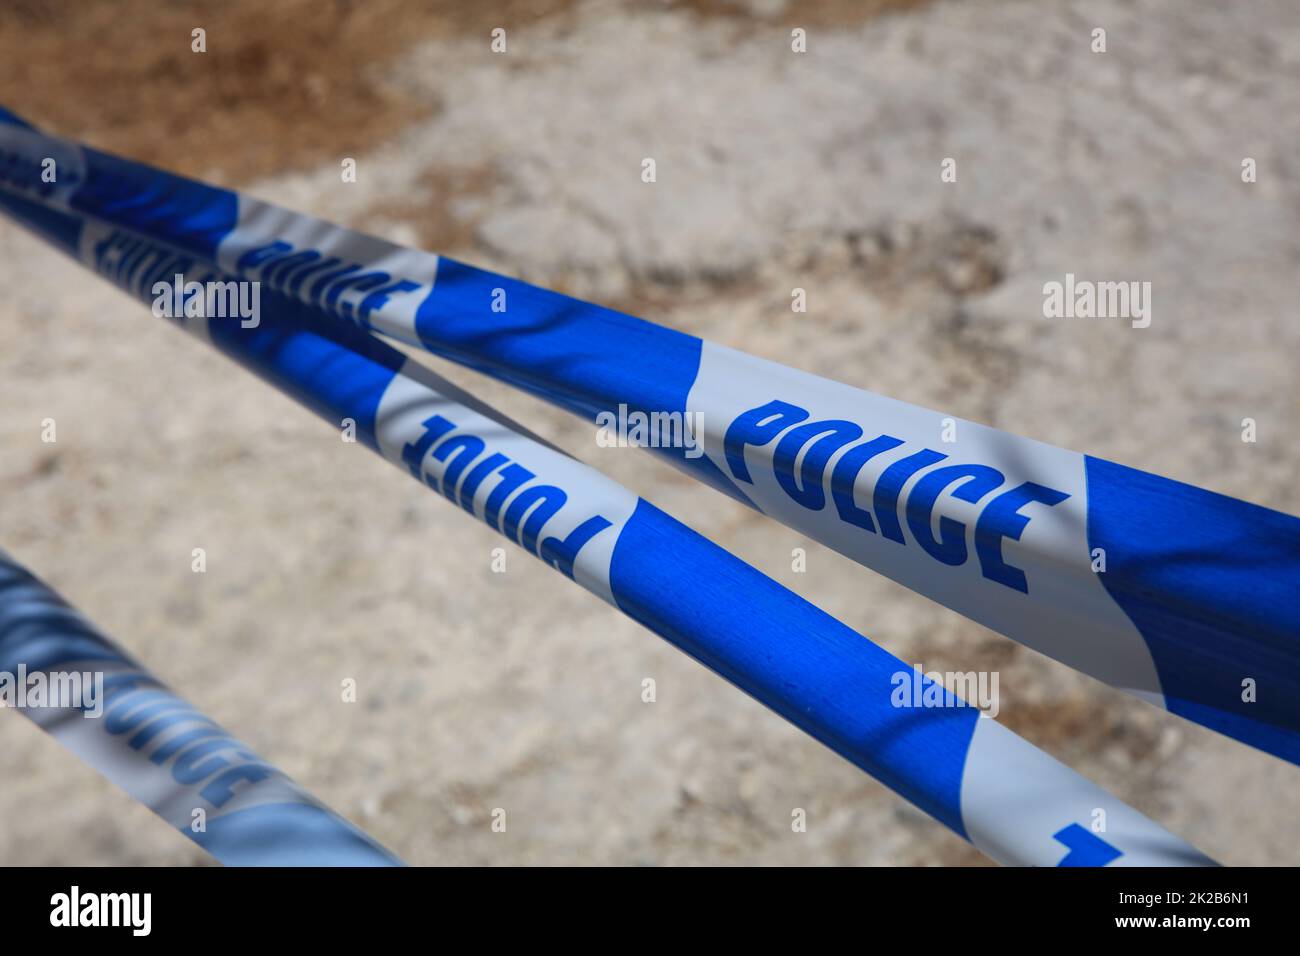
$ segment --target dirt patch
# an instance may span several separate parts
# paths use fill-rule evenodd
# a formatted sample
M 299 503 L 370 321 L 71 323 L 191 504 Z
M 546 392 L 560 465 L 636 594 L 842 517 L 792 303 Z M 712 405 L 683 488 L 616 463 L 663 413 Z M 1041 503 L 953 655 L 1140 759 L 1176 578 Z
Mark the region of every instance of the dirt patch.
M 462 253 L 477 246 L 476 231 L 482 215 L 460 213 L 455 205 L 465 206 L 466 200 L 479 200 L 489 195 L 499 179 L 492 166 L 486 164 L 467 167 L 438 167 L 429 169 L 418 178 L 413 195 L 424 198 L 413 201 L 409 196 L 398 199 L 386 199 L 367 208 L 364 219 L 410 224 L 419 247 L 444 253 L 455 251 Z
M 1094 701 L 1078 695 L 1059 700 L 1045 701 L 1009 701 L 998 717 L 999 721 L 1016 732 L 1030 739 L 1051 742 L 1054 752 L 1068 763 L 1088 759 L 1111 765 L 1127 774 L 1145 774 L 1145 768 L 1170 756 L 1166 751 L 1174 739 L 1163 740 L 1160 724 L 1145 720 L 1140 724 L 1134 723 L 1122 712 L 1099 708 Z
M 437 103 L 404 94 L 384 83 L 382 66 L 416 42 L 437 38 L 482 36 L 484 44 L 493 25 L 523 25 L 572 7 L 571 0 L 520 0 L 489 5 L 399 0 L 281 0 L 273 4 L 250 0 L 214 3 L 131 0 L 92 6 L 65 0 L 20 0 L 0 8 L 0 102 L 47 130 L 191 175 L 219 173 L 224 182 L 238 182 L 296 169 L 370 146 L 437 108 Z M 206 30 L 206 53 L 192 51 L 192 30 Z
M 374 146 L 440 104 L 386 84 L 384 65 L 419 41 L 460 38 L 487 46 L 493 27 L 512 30 L 575 11 L 575 0 L 513 0 L 468 4 L 454 0 L 226 0 L 220 3 L 129 0 L 91 6 L 67 0 L 15 0 L 0 7 L 0 103 L 49 131 L 190 175 L 210 175 L 232 184 L 298 169 Z M 781 17 L 810 26 L 858 22 L 876 14 L 916 6 L 925 0 L 844 1 Z M 770 22 L 741 4 L 705 1 L 682 4 L 703 16 Z M 206 53 L 192 51 L 192 30 L 206 30 Z

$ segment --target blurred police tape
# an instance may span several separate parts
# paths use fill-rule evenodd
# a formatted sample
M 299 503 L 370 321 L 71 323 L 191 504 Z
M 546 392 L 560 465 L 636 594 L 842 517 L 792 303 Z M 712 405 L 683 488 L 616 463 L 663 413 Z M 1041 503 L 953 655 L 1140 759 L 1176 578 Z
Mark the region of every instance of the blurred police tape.
M 22 674 L 26 692 L 12 706 L 88 764 L 224 864 L 240 866 L 398 866 L 400 861 L 366 834 L 327 807 L 159 681 L 33 575 L 0 550 L 0 677 Z M 51 692 L 37 699 L 29 692 L 33 686 L 68 686 L 66 675 L 93 675 L 94 692 L 69 695 Z

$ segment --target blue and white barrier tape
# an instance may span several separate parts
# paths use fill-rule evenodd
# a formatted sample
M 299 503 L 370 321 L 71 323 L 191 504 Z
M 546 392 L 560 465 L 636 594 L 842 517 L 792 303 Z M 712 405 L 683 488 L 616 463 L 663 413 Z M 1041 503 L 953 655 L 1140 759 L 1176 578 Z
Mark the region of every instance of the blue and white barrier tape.
M 363 329 L 337 322 L 277 293 L 264 294 L 258 327 L 245 329 L 238 320 L 182 315 L 174 320 L 335 424 L 354 421 L 358 438 L 396 465 L 715 671 L 942 822 L 995 860 L 1015 865 L 1209 865 L 1206 856 L 971 706 L 895 707 L 895 675 L 912 669 L 876 645 L 600 473 L 541 443 L 498 416 L 485 414 L 459 391 Z M 226 280 L 176 245 L 166 246 L 124 229 L 0 192 L 0 207 L 99 273 L 148 302 L 152 272 L 199 282 Z M 924 685 L 944 700 L 944 692 L 926 680 Z
M 697 477 L 898 582 L 1032 648 L 1174 713 L 1300 764 L 1300 520 L 1275 511 L 971 422 L 958 421 L 955 444 L 940 444 L 941 414 L 821 378 L 457 262 L 401 247 L 250 198 L 40 134 L 0 109 L 0 187 L 37 199 L 43 207 L 93 216 L 164 245 L 157 259 L 137 254 L 131 240 L 118 250 L 137 285 L 170 277 L 173 254 L 192 258 L 293 297 L 334 318 L 379 331 L 517 385 L 590 419 L 616 410 L 702 421 L 702 457 L 688 457 L 681 447 L 660 449 Z M 41 182 L 44 159 L 57 162 L 58 183 Z M 1104 553 L 1105 572 L 1092 570 L 1097 549 Z
M 0 550 L 0 676 L 26 716 L 79 757 L 224 864 L 242 866 L 397 866 L 401 862 L 373 839 L 328 808 L 166 687 L 33 575 Z M 57 687 L 78 689 L 74 699 L 53 690 Z

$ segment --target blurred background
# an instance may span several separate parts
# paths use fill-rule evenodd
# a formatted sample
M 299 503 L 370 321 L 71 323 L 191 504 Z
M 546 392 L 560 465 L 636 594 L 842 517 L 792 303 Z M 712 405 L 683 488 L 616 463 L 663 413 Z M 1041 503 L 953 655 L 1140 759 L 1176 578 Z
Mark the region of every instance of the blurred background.
M 1300 319 L 1300 9 L 1290 0 L 1098 0 L 571 3 L 9 1 L 0 7 L 0 103 L 47 130 L 402 242 L 458 257 L 873 391 L 1297 513 Z M 0 543 L 200 708 L 413 864 L 985 864 L 980 854 L 835 755 L 516 548 L 503 575 L 489 569 L 499 537 L 227 361 L 5 221 L 0 228 Z M 1227 864 L 1300 864 L 1299 825 L 1289 807 L 1300 770 L 1135 702 L 953 614 L 681 476 L 646 453 L 596 447 L 593 427 L 426 356 L 437 370 L 672 513 L 906 659 L 936 670 L 999 670 L 1003 722 Z M 204 864 L 208 858 L 17 715 L 0 716 L 0 864 Z M 1042 286 L 1065 276 L 1152 282 L 1153 322 L 1044 320 Z M 808 314 L 790 312 L 793 287 L 807 289 Z M 642 158 L 656 158 L 658 183 L 640 182 Z M 207 549 L 208 573 L 191 573 L 192 548 Z M 357 680 L 359 702 L 340 703 L 342 679 Z M 791 53 L 791 28 L 807 30 L 807 53 Z M 957 183 L 939 182 L 944 157 L 957 159 Z M 341 159 L 357 160 L 357 183 L 341 183 Z M 1242 418 L 1258 421 L 1258 442 L 1241 442 Z M 39 441 L 45 417 L 57 420 L 57 444 Z M 793 808 L 807 810 L 807 833 L 790 831 Z M 807 549 L 807 573 L 791 572 L 794 547 Z M 507 832 L 491 832 L 493 807 L 508 812 Z M 1258 182 L 1241 182 L 1243 158 L 1257 161 Z M 507 54 L 489 48 L 495 27 L 506 29 Z M 641 702 L 644 678 L 656 679 L 657 703 Z M 1091 51 L 1094 28 L 1107 30 L 1107 53 Z M 207 53 L 190 52 L 196 27 L 206 29 Z

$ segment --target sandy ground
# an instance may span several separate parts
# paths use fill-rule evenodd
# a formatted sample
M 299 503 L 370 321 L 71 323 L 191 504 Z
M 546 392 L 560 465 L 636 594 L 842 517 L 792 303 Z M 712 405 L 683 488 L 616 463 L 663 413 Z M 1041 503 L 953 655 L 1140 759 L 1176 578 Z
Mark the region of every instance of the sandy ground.
M 324 102 L 276 109 L 255 83 L 207 77 L 190 57 L 185 4 L 180 52 L 128 59 L 129 34 L 107 28 L 88 70 L 171 69 L 182 79 L 148 100 L 159 114 L 114 123 L 79 97 L 27 92 L 0 66 L 2 102 L 48 127 L 392 238 L 487 265 L 826 376 L 1289 511 L 1300 513 L 1296 304 L 1300 286 L 1300 11 L 1290 2 L 966 2 L 812 6 L 807 54 L 791 54 L 788 30 L 802 19 L 780 4 L 558 4 L 503 13 L 510 53 L 490 54 L 484 15 L 468 24 L 416 17 L 360 68 L 361 27 L 309 58 Z M 503 575 L 489 569 L 496 536 L 252 378 L 8 224 L 0 226 L 0 541 L 199 706 L 412 863 L 781 864 L 981 864 L 981 855 L 855 769 L 640 628 L 515 549 Z M 448 376 L 642 494 L 899 654 L 928 668 L 1001 671 L 1002 720 L 1227 864 L 1300 864 L 1290 801 L 1300 770 L 1143 706 L 956 616 L 686 479 L 642 452 L 596 448 L 593 428 L 431 359 Z M 0 718 L 0 863 L 187 864 L 203 855 L 28 724 Z M 1153 282 L 1152 327 L 1043 320 L 1041 285 L 1066 274 Z M 246 69 L 293 89 L 269 27 L 242 9 L 222 37 L 263 51 Z M 46 37 L 51 22 L 5 16 L 0 49 Z M 360 104 L 390 104 L 401 125 L 347 126 Z M 358 159 L 359 182 L 339 183 L 342 156 Z M 790 313 L 792 287 L 808 289 L 809 313 Z M 1108 29 L 1108 53 L 1089 51 L 1092 27 Z M 958 182 L 940 183 L 940 161 L 957 158 Z M 341 704 L 338 686 L 356 679 L 361 701 Z M 790 571 L 793 547 L 808 549 L 808 573 Z M 1244 156 L 1257 159 L 1258 183 L 1240 182 Z M 208 551 L 207 574 L 190 572 L 193 547 Z M 1258 421 L 1258 443 L 1239 440 L 1245 416 Z M 793 807 L 807 809 L 808 832 L 791 833 Z M 204 128 L 203 83 L 220 90 Z M 57 420 L 57 444 L 38 440 L 44 418 Z M 645 156 L 658 162 L 653 187 L 638 177 Z M 641 702 L 643 678 L 657 680 L 658 702 Z M 492 808 L 507 810 L 507 832 L 491 832 Z M 405 26 L 401 6 L 377 5 Z

